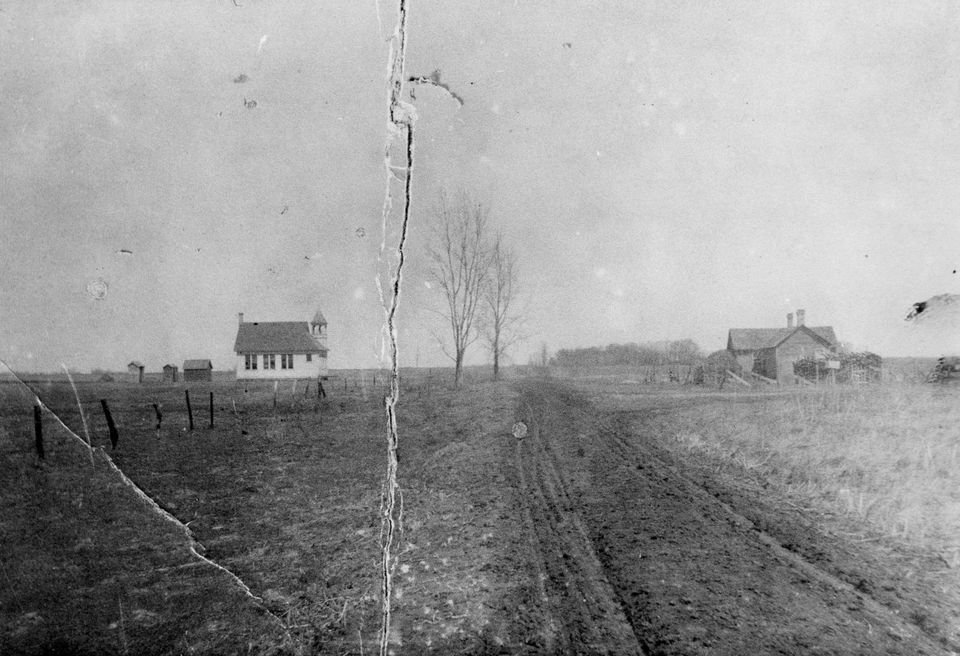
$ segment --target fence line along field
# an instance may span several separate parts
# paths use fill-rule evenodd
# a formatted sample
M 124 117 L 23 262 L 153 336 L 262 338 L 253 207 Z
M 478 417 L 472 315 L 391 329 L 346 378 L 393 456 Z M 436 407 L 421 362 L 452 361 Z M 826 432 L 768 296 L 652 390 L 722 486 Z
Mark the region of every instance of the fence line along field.
M 557 650 L 615 651 L 617 647 L 653 654 L 809 653 L 819 647 L 837 653 L 946 654 L 960 650 L 960 503 L 957 482 L 958 386 L 880 383 L 858 386 L 705 386 L 599 367 L 582 373 L 547 368 L 511 369 L 501 383 L 488 382 L 489 370 L 468 370 L 464 387 L 454 391 L 444 370 L 403 370 L 398 408 L 403 525 L 394 589 L 392 649 L 399 653 L 550 653 Z M 384 463 L 386 371 L 332 371 L 321 395 L 315 382 L 239 382 L 216 376 L 209 382 L 136 384 L 75 378 L 77 390 L 96 455 L 88 455 L 78 400 L 65 376 L 0 383 L 0 476 L 11 483 L 0 488 L 0 654 L 361 654 L 375 651 L 380 617 L 380 500 Z M 36 454 L 33 395 L 42 399 L 43 459 Z M 148 503 L 109 466 L 107 457 L 160 508 Z M 101 401 L 111 410 L 118 438 L 114 449 Z M 530 431 L 524 438 L 510 433 L 519 421 Z M 192 431 L 185 392 L 189 391 L 194 418 Z
M 4 584 L 0 593 L 0 653 L 358 653 L 374 649 L 379 618 L 379 501 L 383 455 L 382 372 L 354 371 L 325 380 L 326 398 L 317 399 L 316 383 L 279 384 L 274 406 L 274 384 L 221 381 L 173 385 L 76 382 L 95 448 L 103 448 L 123 472 L 167 511 L 189 527 L 204 555 L 235 573 L 261 601 L 252 600 L 227 575 L 191 556 L 185 534 L 142 502 L 98 456 L 92 466 L 84 446 L 60 426 L 53 413 L 81 437 L 84 433 L 76 398 L 66 380 L 30 382 L 46 408 L 43 414 L 45 458 L 40 462 L 34 451 L 33 394 L 18 383 L 1 383 L 0 478 L 16 483 L 0 490 L 0 549 Z M 515 583 L 481 570 L 487 563 L 495 537 L 509 522 L 500 519 L 501 493 L 483 489 L 478 480 L 465 492 L 457 469 L 495 457 L 485 446 L 500 430 L 493 425 L 510 413 L 507 390 L 485 387 L 454 396 L 426 371 L 408 377 L 399 413 L 406 433 L 402 444 L 406 566 L 399 585 L 409 591 L 398 610 L 407 640 L 455 645 L 482 634 L 487 613 L 463 614 L 496 590 Z M 119 445 L 113 450 L 99 400 L 108 400 L 119 432 Z M 194 399 L 195 429 L 190 432 L 184 393 L 188 387 Z M 206 402 L 214 393 L 215 428 L 208 428 Z M 160 433 L 153 404 L 163 409 Z M 441 596 L 430 582 L 444 582 Z M 465 474 L 488 480 L 482 470 Z

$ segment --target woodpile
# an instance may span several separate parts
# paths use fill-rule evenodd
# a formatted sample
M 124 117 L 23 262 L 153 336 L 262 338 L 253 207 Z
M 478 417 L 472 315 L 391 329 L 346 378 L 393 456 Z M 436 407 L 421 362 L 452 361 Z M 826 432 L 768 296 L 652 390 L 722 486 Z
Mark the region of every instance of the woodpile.
M 794 374 L 810 382 L 833 381 L 841 383 L 862 382 L 877 382 L 881 381 L 882 358 L 874 353 L 863 351 L 832 354 L 827 358 L 807 357 L 794 362 Z M 839 368 L 832 368 L 827 364 L 832 361 L 839 363 Z

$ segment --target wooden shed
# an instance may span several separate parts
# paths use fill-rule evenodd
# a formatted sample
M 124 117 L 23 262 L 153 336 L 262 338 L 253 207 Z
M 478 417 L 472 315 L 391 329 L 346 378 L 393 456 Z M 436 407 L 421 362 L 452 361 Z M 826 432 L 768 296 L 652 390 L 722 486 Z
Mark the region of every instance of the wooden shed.
M 138 384 L 143 382 L 144 372 L 145 367 L 144 364 L 138 361 L 132 361 L 127 365 L 128 375 L 130 381 Z
M 185 360 L 183 364 L 183 381 L 212 381 L 212 361 L 208 359 L 192 359 L 190 360 Z
M 177 383 L 179 376 L 179 371 L 177 365 L 168 364 L 163 365 L 163 372 L 162 381 L 165 383 Z

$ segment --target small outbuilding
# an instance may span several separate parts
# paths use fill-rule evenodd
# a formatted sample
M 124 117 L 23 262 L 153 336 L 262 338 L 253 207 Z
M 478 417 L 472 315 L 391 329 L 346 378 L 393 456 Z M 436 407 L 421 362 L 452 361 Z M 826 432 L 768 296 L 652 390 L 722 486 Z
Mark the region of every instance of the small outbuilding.
M 212 361 L 208 359 L 192 359 L 190 360 L 185 360 L 183 364 L 183 381 L 212 381 Z
M 168 364 L 163 365 L 163 372 L 162 379 L 164 383 L 175 383 L 178 381 L 178 377 L 179 371 L 177 365 Z
M 138 361 L 131 361 L 127 366 L 129 381 L 139 384 L 143 382 L 144 372 L 145 367 L 144 364 Z

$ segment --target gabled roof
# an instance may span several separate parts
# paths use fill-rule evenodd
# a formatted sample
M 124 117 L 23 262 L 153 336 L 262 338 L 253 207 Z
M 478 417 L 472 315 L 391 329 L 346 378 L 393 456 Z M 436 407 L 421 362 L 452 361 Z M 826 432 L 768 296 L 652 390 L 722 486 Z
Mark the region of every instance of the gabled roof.
M 171 368 L 173 369 L 177 369 L 177 365 L 171 364 L 167 363 L 169 364 L 164 364 L 162 368 L 165 369 Z
M 816 338 L 824 342 L 826 346 L 833 347 L 837 345 L 836 338 L 832 327 L 827 326 L 823 327 L 810 327 L 803 325 L 797 327 L 772 346 L 777 347 L 779 346 L 791 337 L 798 332 L 805 332 Z
M 236 353 L 314 353 L 327 354 L 327 349 L 323 347 L 311 336 L 309 325 L 305 320 L 296 322 L 243 322 L 239 326 L 234 349 Z
M 775 347 L 784 341 L 798 330 L 805 330 L 833 346 L 838 343 L 832 326 L 801 326 L 792 328 L 731 329 L 729 331 L 727 350 L 746 351 L 754 351 L 764 348 Z
M 312 320 L 311 319 L 311 324 L 316 324 L 326 326 L 327 322 L 324 316 L 320 310 L 317 310 Z
M 208 359 L 193 359 L 189 360 L 184 360 L 183 367 L 184 371 L 191 370 L 212 369 L 212 362 Z

